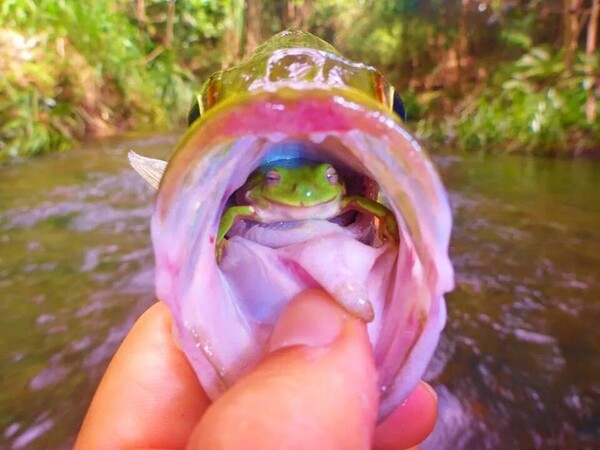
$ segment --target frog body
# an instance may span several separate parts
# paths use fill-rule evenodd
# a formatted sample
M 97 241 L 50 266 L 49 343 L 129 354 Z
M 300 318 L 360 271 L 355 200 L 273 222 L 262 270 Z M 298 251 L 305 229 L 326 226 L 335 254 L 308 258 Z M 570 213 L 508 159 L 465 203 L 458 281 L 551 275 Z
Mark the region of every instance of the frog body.
M 267 224 L 271 223 L 317 219 L 328 220 L 352 210 L 376 217 L 380 220 L 379 235 L 382 240 L 397 241 L 397 226 L 393 213 L 383 205 L 373 200 L 357 195 L 346 195 L 346 189 L 343 179 L 332 164 L 321 162 L 311 162 L 293 166 L 275 163 L 260 168 L 253 173 L 239 190 L 236 197 L 238 205 L 229 207 L 222 216 L 219 227 L 216 247 L 221 248 L 230 229 L 238 220 L 245 219 Z

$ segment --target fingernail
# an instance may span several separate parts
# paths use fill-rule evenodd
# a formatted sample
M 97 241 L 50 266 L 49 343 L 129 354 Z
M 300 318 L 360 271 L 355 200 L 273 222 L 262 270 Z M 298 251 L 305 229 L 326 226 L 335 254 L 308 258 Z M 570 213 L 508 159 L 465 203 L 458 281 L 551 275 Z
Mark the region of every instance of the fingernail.
M 340 307 L 325 293 L 321 291 L 311 290 L 301 294 L 291 301 L 282 314 L 274 329 L 269 342 L 268 351 L 273 352 L 280 349 L 295 346 L 322 347 L 332 344 L 343 332 L 346 312 Z
M 438 396 L 436 392 L 431 385 L 423 381 L 420 381 L 420 384 L 423 385 L 435 400 L 437 403 L 438 399 Z

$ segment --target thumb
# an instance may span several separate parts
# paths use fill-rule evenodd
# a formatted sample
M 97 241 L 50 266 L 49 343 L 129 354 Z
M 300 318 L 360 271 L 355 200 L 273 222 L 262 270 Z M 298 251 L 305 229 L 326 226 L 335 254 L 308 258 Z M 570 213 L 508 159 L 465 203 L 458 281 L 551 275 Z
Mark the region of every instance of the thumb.
M 312 290 L 301 294 L 291 301 L 275 327 L 268 348 L 269 352 L 264 361 L 239 381 L 210 407 L 193 433 L 190 447 L 206 449 L 233 449 L 254 448 L 265 449 L 361 449 L 370 448 L 377 411 L 378 393 L 376 372 L 365 324 L 341 308 L 324 292 Z

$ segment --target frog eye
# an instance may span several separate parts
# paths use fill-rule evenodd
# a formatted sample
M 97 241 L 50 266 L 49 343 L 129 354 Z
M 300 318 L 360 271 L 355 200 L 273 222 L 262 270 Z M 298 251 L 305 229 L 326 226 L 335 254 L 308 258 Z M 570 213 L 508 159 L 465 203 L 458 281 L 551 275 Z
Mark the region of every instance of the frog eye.
M 331 166 L 329 166 L 326 170 L 325 174 L 327 179 L 330 184 L 334 185 L 339 183 L 339 177 L 337 172 L 335 168 Z
M 265 174 L 266 185 L 270 187 L 274 187 L 278 185 L 280 183 L 281 179 L 281 175 L 277 171 L 273 170 L 270 171 Z

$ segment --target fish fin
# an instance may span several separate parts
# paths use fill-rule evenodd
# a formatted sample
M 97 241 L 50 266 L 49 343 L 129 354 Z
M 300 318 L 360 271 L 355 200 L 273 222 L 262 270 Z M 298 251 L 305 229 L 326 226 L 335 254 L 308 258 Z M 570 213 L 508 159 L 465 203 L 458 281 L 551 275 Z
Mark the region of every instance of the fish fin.
M 130 150 L 128 154 L 129 163 L 138 174 L 149 184 L 155 189 L 158 189 L 162 177 L 167 165 L 167 162 L 162 160 L 144 157 Z

